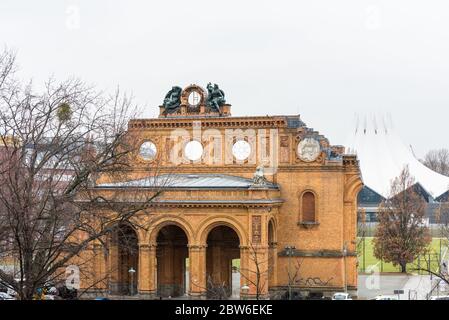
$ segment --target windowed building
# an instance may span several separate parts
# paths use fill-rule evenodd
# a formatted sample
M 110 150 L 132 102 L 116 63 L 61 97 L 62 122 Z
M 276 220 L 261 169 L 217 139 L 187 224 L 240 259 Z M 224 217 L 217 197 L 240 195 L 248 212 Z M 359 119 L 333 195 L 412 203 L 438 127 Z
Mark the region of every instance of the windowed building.
M 147 298 L 189 296 L 193 298 L 205 298 L 220 294 L 236 297 L 286 298 L 289 286 L 296 295 L 305 296 L 319 294 L 330 295 L 335 292 L 347 290 L 356 295 L 357 285 L 356 226 L 357 222 L 357 196 L 362 184 L 357 157 L 346 153 L 343 146 L 332 146 L 324 136 L 306 125 L 298 115 L 234 117 L 221 89 L 216 85 L 209 84 L 206 89 L 193 84 L 185 88 L 173 87 L 166 96 L 157 119 L 134 119 L 129 122 L 128 136 L 138 147 L 129 161 L 129 170 L 115 179 L 100 177 L 90 191 L 104 196 L 111 192 L 120 193 L 122 201 L 128 204 L 158 188 L 162 191 L 148 208 L 137 213 L 128 221 L 117 224 L 115 233 L 107 239 L 107 255 L 94 244 L 84 254 L 92 256 L 91 276 L 82 279 L 81 286 L 93 290 L 118 294 L 136 294 Z M 107 210 L 99 205 L 97 209 L 107 215 Z

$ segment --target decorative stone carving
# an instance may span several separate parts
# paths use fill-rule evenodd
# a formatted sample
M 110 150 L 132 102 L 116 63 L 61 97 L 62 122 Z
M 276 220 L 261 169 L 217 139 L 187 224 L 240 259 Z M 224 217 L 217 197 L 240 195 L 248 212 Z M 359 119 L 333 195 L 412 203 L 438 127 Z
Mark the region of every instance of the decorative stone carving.
M 262 165 L 257 167 L 253 177 L 253 186 L 264 186 L 268 184 L 268 182 L 264 175 L 264 168 Z
M 308 162 L 312 162 L 316 160 L 319 156 L 321 152 L 321 148 L 319 143 L 316 139 L 312 138 L 305 138 L 298 144 L 297 153 L 299 158 L 303 161 Z
M 282 135 L 281 140 L 280 146 L 283 147 L 287 147 L 288 149 L 289 145 L 289 136 L 283 136 Z
M 287 136 L 281 136 L 280 143 L 280 161 L 283 163 L 288 163 L 290 159 L 289 148 L 289 137 Z
M 181 104 L 186 106 L 190 109 L 195 109 L 195 107 L 200 106 L 205 104 L 205 102 L 207 94 L 205 90 L 201 86 L 193 84 L 191 84 L 182 90 L 181 97 L 181 101 L 180 99 Z M 188 98 L 192 96 L 192 94 L 196 95 L 196 100 L 194 101 Z
M 261 216 L 253 216 L 252 219 L 252 243 L 255 244 L 260 243 L 261 241 Z

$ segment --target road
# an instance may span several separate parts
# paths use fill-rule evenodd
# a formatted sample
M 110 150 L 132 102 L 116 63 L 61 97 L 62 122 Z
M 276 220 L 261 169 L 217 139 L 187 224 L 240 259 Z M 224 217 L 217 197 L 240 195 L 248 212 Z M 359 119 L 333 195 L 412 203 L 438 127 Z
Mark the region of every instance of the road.
M 394 290 L 404 290 L 404 294 L 399 295 L 400 300 L 416 299 L 421 300 L 425 300 L 427 295 L 431 288 L 431 283 L 430 276 L 426 275 L 413 275 L 391 274 L 373 274 L 371 275 L 359 275 L 358 284 L 358 295 L 359 299 L 371 299 L 379 295 L 393 295 Z

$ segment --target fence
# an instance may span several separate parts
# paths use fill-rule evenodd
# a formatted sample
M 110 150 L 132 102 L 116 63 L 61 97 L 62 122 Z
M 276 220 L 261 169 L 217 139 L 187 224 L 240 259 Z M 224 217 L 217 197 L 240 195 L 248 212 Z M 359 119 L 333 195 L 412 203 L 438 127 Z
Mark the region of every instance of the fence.
M 378 224 L 377 222 L 367 222 L 363 223 L 359 223 L 358 228 L 358 236 L 361 237 L 374 237 L 375 235 L 376 228 Z M 437 238 L 444 237 L 442 229 L 442 226 L 439 224 L 429 224 L 428 226 L 430 230 L 430 233 L 433 238 Z
M 441 296 L 448 295 L 449 293 L 449 285 L 444 281 L 439 278 L 433 278 L 432 281 L 432 286 L 430 291 L 427 295 L 427 299 L 430 299 L 431 296 Z

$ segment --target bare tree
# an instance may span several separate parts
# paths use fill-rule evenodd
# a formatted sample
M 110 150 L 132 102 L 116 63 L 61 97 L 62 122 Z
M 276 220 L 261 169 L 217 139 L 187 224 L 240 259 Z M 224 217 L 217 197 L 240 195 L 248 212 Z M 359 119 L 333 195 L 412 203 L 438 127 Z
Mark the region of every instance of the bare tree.
M 130 157 L 136 150 L 135 140 L 127 134 L 127 121 L 136 111 L 131 98 L 117 91 L 114 95 L 108 96 L 76 79 L 72 79 L 59 83 L 51 79 L 46 83 L 43 92 L 36 92 L 31 84 L 21 86 L 14 78 L 15 56 L 6 50 L 0 57 L 0 249 L 3 259 L 9 259 L 18 264 L 18 270 L 14 272 L 6 268 L 0 269 L 0 283 L 16 291 L 21 299 L 31 299 L 38 288 L 55 281 L 64 275 L 65 267 L 75 260 L 80 261 L 82 251 L 95 242 L 104 242 L 116 225 L 128 221 L 139 212 L 149 207 L 163 189 L 158 187 L 142 192 L 136 190 L 125 199 L 119 191 L 98 192 L 94 187 L 99 178 L 112 181 L 123 178 L 130 164 Z
M 391 187 L 390 198 L 380 204 L 378 215 L 379 221 L 376 231 L 374 241 L 374 254 L 376 258 L 401 266 L 401 272 L 406 273 L 407 263 L 411 263 L 420 255 L 425 253 L 431 240 L 429 233 L 429 229 L 424 223 L 426 204 L 420 194 L 416 191 L 414 178 L 410 174 L 408 167 L 407 165 L 401 172 L 399 176 L 392 181 Z
M 256 291 L 255 298 L 257 300 L 263 298 L 262 293 L 268 289 L 268 280 L 269 274 L 272 270 L 273 262 L 271 258 L 270 260 L 269 254 L 262 254 L 257 244 L 250 242 L 248 248 L 248 256 L 250 263 L 253 268 L 238 268 L 239 275 L 248 283 L 246 284 L 254 287 Z
M 2 94 L 6 88 L 10 88 L 14 87 L 15 80 L 13 76 L 15 73 L 17 68 L 15 63 L 16 57 L 14 52 L 9 50 L 5 48 L 0 54 L 0 94 Z
M 224 282 L 218 283 L 214 283 L 213 279 L 212 279 L 211 275 L 207 275 L 207 285 L 205 289 L 206 289 L 206 294 L 208 298 L 208 299 L 217 300 L 225 300 L 229 299 L 228 288 L 228 287 Z
M 216 300 L 225 300 L 229 299 L 229 287 L 224 281 L 220 282 L 215 282 L 210 274 L 206 274 L 206 287 L 199 285 L 199 281 L 193 281 L 195 287 L 202 289 L 206 294 L 207 299 Z
M 423 160 L 421 160 L 422 163 L 434 171 L 444 175 L 449 176 L 449 149 L 443 148 L 442 149 L 430 150 L 425 156 Z
M 419 271 L 423 271 L 431 274 L 441 281 L 449 285 L 449 260 L 447 254 L 445 250 L 446 256 L 440 252 L 440 254 L 437 261 L 439 265 L 432 265 L 431 258 L 427 259 L 427 256 L 424 256 L 425 264 L 416 266 L 414 266 L 414 270 Z M 439 212 L 438 216 L 438 220 L 440 227 L 441 236 L 444 240 L 446 248 L 449 246 L 449 203 L 441 203 Z

